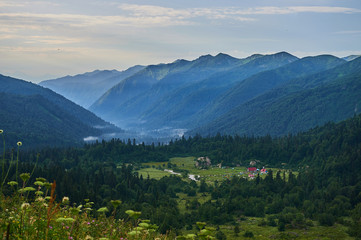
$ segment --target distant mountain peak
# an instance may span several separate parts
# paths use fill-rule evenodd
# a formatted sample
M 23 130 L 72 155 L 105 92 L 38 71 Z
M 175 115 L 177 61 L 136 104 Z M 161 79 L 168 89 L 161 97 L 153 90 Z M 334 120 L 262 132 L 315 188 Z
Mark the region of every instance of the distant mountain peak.
M 361 57 L 361 55 L 350 55 L 346 57 L 343 57 L 343 59 L 347 61 L 351 61 L 359 57 Z
M 197 60 L 205 60 L 215 58 L 210 54 L 206 54 L 208 55 L 203 55 L 196 59 Z
M 271 55 L 283 57 L 287 56 L 288 57 L 295 57 L 295 56 L 285 51 L 283 51 L 273 54 L 271 54 Z
M 214 57 L 218 58 L 222 57 L 233 58 L 233 57 L 227 54 L 223 53 L 219 53 Z

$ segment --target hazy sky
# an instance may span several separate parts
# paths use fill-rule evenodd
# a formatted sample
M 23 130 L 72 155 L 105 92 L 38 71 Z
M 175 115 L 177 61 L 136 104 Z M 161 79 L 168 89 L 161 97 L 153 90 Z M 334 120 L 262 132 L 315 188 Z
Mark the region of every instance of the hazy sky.
M 205 54 L 215 54 L 222 52 L 240 58 L 256 53 L 271 53 L 286 51 L 299 57 L 329 53 L 341 57 L 353 54 L 361 54 L 361 0 L 249 0 L 129 0 L 125 1 L 75 0 L 50 0 L 44 1 L 0 0 L 0 74 L 6 75 L 36 82 L 51 78 L 77 74 L 98 69 L 112 69 L 123 70 L 138 63 L 143 65 L 172 62 L 177 59 L 186 59 L 191 60 Z

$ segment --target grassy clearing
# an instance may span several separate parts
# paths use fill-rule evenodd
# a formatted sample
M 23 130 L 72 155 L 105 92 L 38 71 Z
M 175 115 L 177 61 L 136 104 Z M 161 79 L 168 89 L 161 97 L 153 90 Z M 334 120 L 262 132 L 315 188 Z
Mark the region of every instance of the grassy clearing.
M 185 170 L 194 175 L 199 176 L 199 179 L 204 179 L 208 184 L 212 184 L 216 181 L 220 182 L 221 181 L 232 178 L 234 176 L 244 177 L 248 177 L 247 167 L 236 167 L 228 168 L 211 167 L 208 169 L 199 169 L 195 167 L 195 157 L 190 157 L 179 157 L 171 158 L 169 161 L 170 165 L 168 162 L 155 162 L 145 163 L 142 165 L 149 168 L 146 168 L 152 170 L 145 170 L 143 169 L 139 171 L 144 176 L 142 177 L 147 177 L 147 173 L 144 171 L 148 171 L 151 178 L 160 179 L 162 176 L 161 171 L 164 171 L 161 169 L 174 169 L 175 173 L 178 169 Z M 285 174 L 286 178 L 288 178 L 289 172 L 288 170 L 280 169 L 270 168 L 273 172 L 275 178 L 278 171 L 281 171 L 281 177 L 283 177 L 283 171 Z M 263 179 L 267 174 L 260 175 Z M 293 172 L 294 175 L 297 176 L 298 172 Z M 168 174 L 164 172 L 164 176 L 168 176 Z
M 177 193 L 177 197 L 178 197 L 177 201 L 178 203 L 178 207 L 181 212 L 188 212 L 187 205 L 187 201 L 191 201 L 196 199 L 200 204 L 203 204 L 211 199 L 211 198 L 210 194 L 204 193 L 197 193 L 197 195 L 195 196 L 188 196 L 187 194 L 183 193 Z
M 168 172 L 165 172 L 165 171 L 154 168 L 143 168 L 138 171 L 139 177 L 141 174 L 143 178 L 147 178 L 149 174 L 149 176 L 150 178 L 159 180 L 160 179 L 165 176 L 167 176 L 172 175 Z

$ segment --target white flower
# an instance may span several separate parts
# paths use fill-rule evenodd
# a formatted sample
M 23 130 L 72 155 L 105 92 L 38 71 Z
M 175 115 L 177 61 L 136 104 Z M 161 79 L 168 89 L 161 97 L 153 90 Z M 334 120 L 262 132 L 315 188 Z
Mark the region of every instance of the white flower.
M 35 201 L 42 202 L 46 200 L 42 197 L 38 197 Z
M 31 205 L 28 203 L 24 203 L 21 205 L 21 209 L 25 209 L 29 207 Z

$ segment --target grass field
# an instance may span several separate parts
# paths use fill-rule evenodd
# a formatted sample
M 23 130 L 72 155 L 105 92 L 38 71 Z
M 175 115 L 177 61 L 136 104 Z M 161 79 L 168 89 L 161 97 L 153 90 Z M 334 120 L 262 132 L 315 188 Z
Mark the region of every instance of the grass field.
M 168 166 L 168 162 L 155 162 L 145 163 L 142 165 L 149 168 L 139 170 L 139 173 L 146 177 L 149 172 L 149 177 L 159 179 L 163 176 L 157 168 L 166 169 L 174 169 L 175 173 L 177 169 L 186 170 L 191 174 L 199 176 L 199 179 L 204 179 L 208 184 L 212 184 L 216 181 L 220 182 L 220 181 L 231 178 L 232 176 L 247 177 L 248 175 L 246 167 L 237 167 L 227 168 L 211 167 L 208 169 L 199 169 L 195 167 L 195 157 L 177 157 L 169 159 L 169 163 L 173 166 L 170 168 Z M 277 171 L 281 170 L 281 172 L 285 171 L 287 179 L 288 175 L 288 171 L 279 169 L 272 169 L 274 176 L 276 175 Z M 168 173 L 164 172 L 164 176 L 168 176 Z M 260 176 L 265 178 L 266 174 Z M 297 175 L 297 172 L 293 172 L 294 175 Z M 145 173 L 146 170 L 148 173 Z
M 153 168 L 145 168 L 138 170 L 139 177 L 141 175 L 142 175 L 144 179 L 148 177 L 148 174 L 150 178 L 158 179 L 158 180 L 165 176 L 167 176 L 172 175 L 168 172 L 165 172 L 165 171 Z

